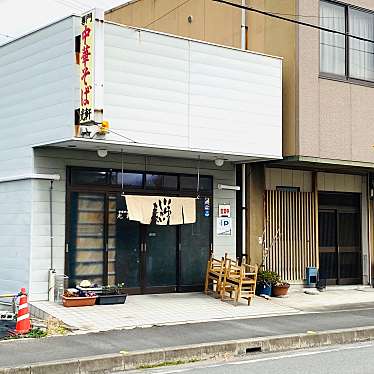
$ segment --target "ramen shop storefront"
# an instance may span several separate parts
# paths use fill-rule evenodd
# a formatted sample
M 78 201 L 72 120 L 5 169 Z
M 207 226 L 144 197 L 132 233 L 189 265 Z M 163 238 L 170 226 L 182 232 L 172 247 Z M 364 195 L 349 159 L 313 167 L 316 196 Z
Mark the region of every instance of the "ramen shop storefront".
M 72 287 L 85 279 L 99 285 L 123 283 L 128 287 L 128 292 L 134 294 L 193 291 L 202 290 L 207 260 L 212 246 L 213 232 L 213 177 L 182 174 L 125 171 L 108 169 L 68 168 L 67 197 L 67 227 L 66 231 L 67 251 L 65 259 L 65 269 Z M 158 197 L 158 204 L 183 203 L 182 218 L 175 224 L 161 224 L 153 219 L 146 224 L 140 220 L 133 220 L 129 211 L 131 198 L 136 201 L 137 206 L 148 196 Z

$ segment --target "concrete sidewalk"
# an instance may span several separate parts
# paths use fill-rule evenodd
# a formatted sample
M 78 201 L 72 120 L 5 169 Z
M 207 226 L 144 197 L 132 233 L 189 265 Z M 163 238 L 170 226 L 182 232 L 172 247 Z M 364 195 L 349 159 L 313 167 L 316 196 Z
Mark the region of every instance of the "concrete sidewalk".
M 193 345 L 198 347 L 205 344 L 212 344 L 224 341 L 236 341 L 244 339 L 279 337 L 290 334 L 299 335 L 330 330 L 358 328 L 363 328 L 374 325 L 374 304 L 367 304 L 365 309 L 350 311 L 340 311 L 261 318 L 255 318 L 179 325 L 127 330 L 121 330 L 57 337 L 53 337 L 37 340 L 6 341 L 0 342 L 0 367 L 11 367 L 41 362 L 72 359 L 78 359 L 82 357 L 114 354 L 118 354 L 122 351 L 130 352 L 143 351 L 149 349 L 164 349 L 169 347 Z
M 130 329 L 138 327 L 142 328 L 155 326 L 183 324 L 216 321 L 221 320 L 264 317 L 299 313 L 299 310 L 283 305 L 272 303 L 258 296 L 248 308 L 247 302 L 242 302 L 235 306 L 231 303 L 222 301 L 198 292 L 193 293 L 179 293 L 138 295 L 128 296 L 125 304 L 119 305 L 97 305 L 89 307 L 75 308 L 66 308 L 59 304 L 46 302 L 31 302 L 31 314 L 41 319 L 52 317 L 62 321 L 67 325 L 84 332 L 94 332 L 118 329 Z
M 58 304 L 46 302 L 31 302 L 31 312 L 35 317 L 46 319 L 51 316 L 58 319 L 82 332 L 96 332 L 117 329 L 129 329 L 133 328 L 196 323 L 238 319 L 244 319 L 307 313 L 313 311 L 322 311 L 357 308 L 374 302 L 374 289 L 369 287 L 356 286 L 354 287 L 329 287 L 327 291 L 311 295 L 304 294 L 301 288 L 291 291 L 288 298 L 273 298 L 269 301 L 257 296 L 249 307 L 243 300 L 237 307 L 228 302 L 224 302 L 202 293 L 178 293 L 129 296 L 124 305 L 98 305 L 90 307 L 76 308 L 65 308 Z

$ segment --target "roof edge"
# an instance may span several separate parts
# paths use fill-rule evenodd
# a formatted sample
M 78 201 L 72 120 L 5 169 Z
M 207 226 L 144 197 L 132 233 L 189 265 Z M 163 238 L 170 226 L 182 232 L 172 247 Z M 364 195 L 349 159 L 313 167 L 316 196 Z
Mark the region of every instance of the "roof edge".
M 272 55 L 259 52 L 226 45 L 211 42 L 203 40 L 190 38 L 174 34 L 140 27 L 127 25 L 112 21 L 104 20 L 104 23 L 111 24 L 116 26 L 135 30 L 136 31 L 141 31 L 176 38 L 183 40 L 190 41 L 202 44 L 234 50 L 257 55 L 275 59 L 283 61 L 285 59 L 281 56 Z M 138 1 L 140 0 L 133 0 Z
M 73 13 L 69 15 L 68 15 L 51 22 L 47 24 L 32 30 L 33 31 L 28 32 L 17 37 L 0 45 L 0 49 L 1 48 L 17 41 L 33 34 L 47 28 L 52 26 L 67 19 L 77 17 L 77 18 L 81 18 L 81 16 L 77 14 Z
M 123 8 L 127 6 L 131 5 L 140 1 L 141 0 L 131 0 L 126 3 L 119 5 L 116 6 L 112 8 L 105 11 L 105 14 L 107 14 Z

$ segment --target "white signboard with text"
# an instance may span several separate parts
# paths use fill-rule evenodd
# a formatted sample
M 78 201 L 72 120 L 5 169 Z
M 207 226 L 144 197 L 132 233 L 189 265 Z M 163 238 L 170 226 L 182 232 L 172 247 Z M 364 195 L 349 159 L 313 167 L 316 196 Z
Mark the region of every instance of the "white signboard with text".
M 231 236 L 232 234 L 232 219 L 228 217 L 220 217 L 218 218 L 217 219 L 217 236 Z

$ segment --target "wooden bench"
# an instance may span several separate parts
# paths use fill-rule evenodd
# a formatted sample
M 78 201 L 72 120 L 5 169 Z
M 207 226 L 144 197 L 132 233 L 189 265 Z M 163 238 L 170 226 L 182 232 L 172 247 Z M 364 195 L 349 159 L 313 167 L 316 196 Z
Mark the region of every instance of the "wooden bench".
M 221 300 L 234 300 L 236 306 L 241 297 L 248 300 L 248 305 L 250 305 L 252 299 L 255 295 L 258 267 L 257 265 L 253 265 L 243 264 L 239 265 L 237 261 L 229 260 L 228 258 L 223 279 L 221 286 Z M 228 292 L 230 296 L 228 299 L 226 295 Z M 234 298 L 232 297 L 234 293 Z
M 222 283 L 225 272 L 226 265 L 227 261 L 227 252 L 220 260 L 215 258 L 211 256 L 208 261 L 206 275 L 204 291 L 207 295 L 209 292 L 209 284 L 212 283 L 212 290 L 219 298 Z

